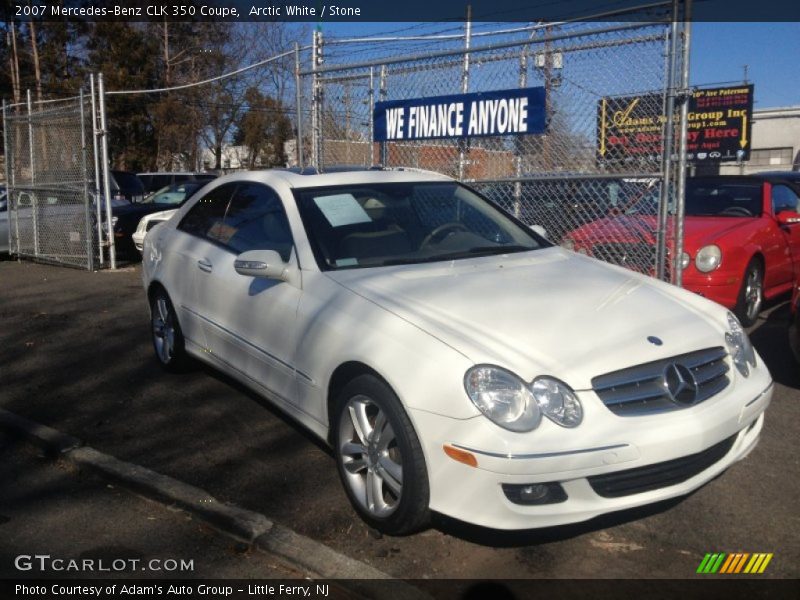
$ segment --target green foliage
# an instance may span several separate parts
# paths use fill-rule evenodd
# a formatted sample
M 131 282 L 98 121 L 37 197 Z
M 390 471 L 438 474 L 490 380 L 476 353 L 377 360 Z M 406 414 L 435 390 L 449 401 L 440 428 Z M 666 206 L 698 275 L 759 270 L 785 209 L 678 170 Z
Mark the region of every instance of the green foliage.
M 272 97 L 263 95 L 256 87 L 250 87 L 245 94 L 246 108 L 237 123 L 233 138 L 234 144 L 246 146 L 249 151 L 247 167 L 253 169 L 256 165 L 263 167 L 284 166 L 286 162 L 286 156 L 284 150 L 284 142 L 292 137 L 292 126 L 283 106 Z

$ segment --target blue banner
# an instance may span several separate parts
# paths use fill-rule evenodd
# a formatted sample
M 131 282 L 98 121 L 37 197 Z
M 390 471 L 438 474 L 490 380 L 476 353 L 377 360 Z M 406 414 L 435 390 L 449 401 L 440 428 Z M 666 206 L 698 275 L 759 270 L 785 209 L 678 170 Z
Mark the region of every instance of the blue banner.
M 532 87 L 414 99 L 377 102 L 374 109 L 374 142 L 411 140 L 539 134 L 545 132 L 545 87 Z

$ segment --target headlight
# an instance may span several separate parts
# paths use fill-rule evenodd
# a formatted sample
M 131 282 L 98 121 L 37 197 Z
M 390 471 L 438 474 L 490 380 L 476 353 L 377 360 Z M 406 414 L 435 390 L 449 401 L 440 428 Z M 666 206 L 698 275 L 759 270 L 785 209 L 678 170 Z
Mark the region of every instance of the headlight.
M 513 374 L 498 367 L 482 365 L 471 368 L 465 376 L 465 388 L 470 398 L 480 411 L 496 424 L 511 431 L 526 432 L 535 429 L 541 420 L 541 412 L 530 390 L 525 383 Z
M 543 376 L 535 379 L 531 387 L 537 403 L 542 413 L 559 425 L 570 428 L 579 425 L 582 420 L 582 406 L 573 391 L 565 383 L 553 378 Z
M 563 427 L 574 427 L 581 423 L 582 417 L 582 407 L 574 392 L 565 384 L 551 377 L 538 377 L 530 386 L 512 373 L 499 367 L 480 365 L 470 369 L 465 376 L 465 388 L 471 400 L 491 421 L 508 430 L 518 432 L 526 432 L 535 429 L 540 423 L 542 414 Z
M 691 261 L 691 259 L 688 253 L 687 252 L 683 252 L 681 256 L 681 266 L 682 270 L 685 270 L 689 265 Z
M 720 248 L 715 245 L 708 245 L 700 249 L 697 254 L 695 259 L 695 263 L 698 270 L 705 273 L 711 272 L 720 266 L 722 257 Z
M 725 339 L 731 354 L 733 362 L 737 369 L 744 377 L 748 377 L 750 372 L 750 367 L 756 367 L 756 361 L 755 352 L 747 334 L 741 326 L 738 320 L 733 314 L 729 312 L 727 318 L 730 331 L 725 333 Z

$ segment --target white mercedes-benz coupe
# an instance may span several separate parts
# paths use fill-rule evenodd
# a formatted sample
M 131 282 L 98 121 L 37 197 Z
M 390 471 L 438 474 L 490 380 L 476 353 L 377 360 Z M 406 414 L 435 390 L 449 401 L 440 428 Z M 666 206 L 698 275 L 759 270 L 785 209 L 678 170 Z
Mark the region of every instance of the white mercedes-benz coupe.
M 152 339 L 158 360 L 167 370 L 181 369 L 191 356 L 215 366 L 265 396 L 331 445 L 347 495 L 366 523 L 388 534 L 402 534 L 424 528 L 431 510 L 492 529 L 523 529 L 565 524 L 690 493 L 748 454 L 757 443 L 773 388 L 770 374 L 735 317 L 722 307 L 669 284 L 556 247 L 468 187 L 444 176 L 403 170 L 371 170 L 309 175 L 277 170 L 234 174 L 215 180 L 144 238 L 143 278 L 151 310 Z

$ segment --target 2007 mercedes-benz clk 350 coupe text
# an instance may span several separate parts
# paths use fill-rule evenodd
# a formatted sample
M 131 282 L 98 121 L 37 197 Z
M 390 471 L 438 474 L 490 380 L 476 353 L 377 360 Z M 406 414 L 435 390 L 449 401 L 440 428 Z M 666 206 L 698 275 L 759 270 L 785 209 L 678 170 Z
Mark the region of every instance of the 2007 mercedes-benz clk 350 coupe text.
M 424 527 L 431 510 L 494 529 L 534 528 L 582 521 L 606 513 L 687 494 L 747 455 L 757 442 L 772 393 L 771 376 L 735 317 L 721 306 L 663 282 L 556 247 L 470 189 L 444 176 L 401 170 L 378 170 L 307 175 L 278 170 L 234 174 L 218 179 L 184 205 L 172 219 L 145 236 L 143 276 L 151 309 L 153 343 L 158 360 L 169 370 L 182 368 L 190 356 L 206 362 L 251 386 L 332 445 L 344 487 L 354 507 L 369 524 L 389 534 L 406 533 Z

